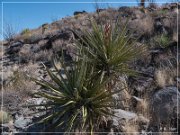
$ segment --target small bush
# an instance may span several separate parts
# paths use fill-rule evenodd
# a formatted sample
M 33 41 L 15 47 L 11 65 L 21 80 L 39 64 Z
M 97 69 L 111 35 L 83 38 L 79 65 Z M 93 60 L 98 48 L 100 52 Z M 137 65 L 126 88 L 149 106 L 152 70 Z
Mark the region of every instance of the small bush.
M 43 35 L 48 28 L 48 23 L 46 23 L 42 25 L 42 33 Z
M 168 46 L 170 42 L 170 37 L 168 35 L 162 34 L 163 35 L 159 35 L 155 37 L 155 44 L 160 47 L 163 48 L 169 47 Z
M 29 34 L 30 32 L 31 31 L 27 28 L 23 30 L 22 29 L 21 35 Z
M 16 94 L 18 95 L 22 98 L 26 97 L 31 96 L 31 95 L 33 92 L 33 90 L 36 90 L 36 86 L 35 83 L 31 82 L 29 78 L 27 76 L 25 72 L 26 71 L 20 70 L 16 70 L 12 73 L 14 74 L 10 77 L 10 81 L 8 85 L 4 88 L 6 91 L 18 93 Z
M 77 19 L 81 17 L 83 15 L 80 14 L 78 14 L 73 17 L 76 19 Z
M 174 67 L 174 69 L 170 69 L 166 67 L 162 68 L 160 68 L 155 71 L 155 80 L 157 84 L 157 86 L 161 87 L 162 88 L 167 87 L 165 86 L 170 86 L 175 85 L 175 81 L 174 80 L 176 76 L 177 71 Z
M 35 54 L 32 56 L 33 61 L 37 61 L 46 62 L 50 62 L 53 55 L 52 51 L 46 50 L 42 50 L 37 53 L 33 53 Z
M 13 25 L 14 24 L 9 23 L 5 23 L 3 29 L 3 35 L 5 40 L 10 41 L 13 39 L 17 32 Z
M 24 29 L 21 33 L 22 37 L 25 42 L 29 42 L 28 41 L 32 34 L 30 30 L 27 28 L 28 29 Z
M 168 10 L 161 10 L 153 12 L 151 14 L 152 17 L 158 17 L 165 16 L 168 12 Z
M 138 132 L 139 128 L 139 125 L 135 122 L 125 121 L 123 128 L 124 134 L 125 135 L 138 135 L 139 133 L 138 134 L 139 130 Z

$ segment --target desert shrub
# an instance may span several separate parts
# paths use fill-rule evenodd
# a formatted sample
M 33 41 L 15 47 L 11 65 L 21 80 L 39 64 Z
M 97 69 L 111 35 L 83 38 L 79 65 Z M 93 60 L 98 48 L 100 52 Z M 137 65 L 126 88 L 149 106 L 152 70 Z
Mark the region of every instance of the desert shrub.
M 9 23 L 5 23 L 3 29 L 3 37 L 5 40 L 10 41 L 13 39 L 17 32 L 13 25 L 14 24 Z
M 168 10 L 158 10 L 160 11 L 152 12 L 151 15 L 152 17 L 156 17 L 165 16 L 168 12 Z
M 155 37 L 155 44 L 160 47 L 163 48 L 165 48 L 169 45 L 170 41 L 171 41 L 169 36 L 168 35 L 162 34 L 163 35 L 159 35 Z
M 31 31 L 27 28 L 23 30 L 22 29 L 21 35 L 29 34 L 30 32 Z
M 38 63 L 37 62 L 35 63 L 31 62 L 29 63 L 24 67 L 24 71 L 26 74 L 30 74 L 34 77 L 40 77 L 41 74 L 39 74 L 39 69 L 40 67 Z
M 116 83 L 114 85 L 113 91 L 124 89 L 112 97 L 116 100 L 114 101 L 115 103 L 117 108 L 115 109 L 117 109 L 121 108 L 119 109 L 129 110 L 130 108 L 130 104 L 131 94 L 132 94 L 129 88 L 128 83 L 126 77 L 120 77 L 116 79 Z
M 77 19 L 81 17 L 83 15 L 80 14 L 78 14 L 73 17 L 76 19 Z
M 172 69 L 166 67 L 162 67 L 158 69 L 155 71 L 155 79 L 157 86 L 163 88 L 167 86 L 170 86 L 175 84 L 174 80 L 177 74 L 177 72 L 176 68 Z
M 32 33 L 31 32 L 27 27 L 26 29 L 22 30 L 21 34 L 24 41 L 27 42 L 28 42 L 28 40 L 31 36 Z
M 46 23 L 42 25 L 42 33 L 43 35 L 48 28 L 48 23 Z
M 163 88 L 167 86 L 171 86 L 176 84 L 175 79 L 177 76 L 177 67 L 176 63 L 177 65 L 176 61 L 177 63 L 177 58 L 173 58 L 173 57 L 170 59 L 166 59 L 165 62 L 162 60 L 161 61 L 159 64 L 160 66 L 156 69 L 154 74 L 156 83 L 158 87 L 159 87 Z
M 149 118 L 149 104 L 147 100 L 145 99 L 140 100 L 137 104 L 136 107 L 137 112 L 141 114 L 147 118 Z
M 51 61 L 51 59 L 53 55 L 52 51 L 48 50 L 41 50 L 40 52 L 36 53 L 35 52 L 33 58 L 32 56 L 33 61 L 36 61 L 47 62 Z
M 52 47 L 55 52 L 60 52 L 64 44 L 64 41 L 60 39 L 57 39 L 59 40 L 55 40 L 52 44 Z
M 138 134 L 139 125 L 135 122 L 125 121 L 123 128 L 124 134 L 127 135 L 138 135 L 139 133 Z
M 41 47 L 42 49 L 44 45 L 45 47 L 46 41 L 42 41 L 38 44 L 25 44 L 20 50 L 18 54 L 19 56 L 19 62 L 24 63 L 28 63 L 32 61 L 35 62 L 35 61 L 39 61 L 46 62 L 51 60 L 52 55 L 53 55 L 51 50 L 41 50 Z
M 41 34 L 37 34 L 39 33 L 35 34 L 29 34 L 28 40 L 27 38 L 28 43 L 37 43 L 41 40 L 43 39 L 43 35 Z
M 37 90 L 34 88 L 36 88 L 36 84 L 30 81 L 30 80 L 27 76 L 25 72 L 26 71 L 20 70 L 14 70 L 13 73 L 13 75 L 9 78 L 10 80 L 8 84 L 6 85 L 4 89 L 6 90 L 4 91 L 9 91 L 9 92 L 11 91 L 17 93 L 17 95 L 18 95 L 22 98 L 26 97 L 31 96 L 31 95 L 33 92 L 33 90 Z
M 155 23 L 153 18 L 149 16 L 147 16 L 141 19 L 137 19 L 131 20 L 129 22 L 128 28 L 134 32 L 134 37 L 136 37 L 140 39 L 140 40 L 145 39 L 145 40 L 150 38 L 152 34 L 153 36 L 154 32 L 154 23 Z

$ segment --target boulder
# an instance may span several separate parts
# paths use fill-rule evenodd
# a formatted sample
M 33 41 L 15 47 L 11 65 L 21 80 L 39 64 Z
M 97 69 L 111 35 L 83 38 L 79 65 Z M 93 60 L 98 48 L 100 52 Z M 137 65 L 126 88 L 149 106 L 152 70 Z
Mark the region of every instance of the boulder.
M 170 128 L 170 121 L 173 119 L 178 118 L 176 117 L 180 115 L 178 113 L 180 110 L 180 105 L 177 104 L 177 102 L 180 102 L 180 92 L 179 92 L 177 87 L 168 87 L 161 89 L 154 93 L 150 102 L 151 110 L 151 114 L 150 112 L 152 118 L 150 123 L 150 127 L 156 127 L 159 132 L 160 126 L 159 128 L 160 123 L 162 126 L 166 126 L 166 128 Z M 177 110 L 178 108 L 178 112 Z
M 23 44 L 22 42 L 16 42 L 12 44 L 5 50 L 6 55 L 7 54 L 13 54 L 19 52 L 20 48 L 24 45 Z
M 22 117 L 20 117 L 16 119 L 14 123 L 14 126 L 19 129 L 23 129 L 27 127 L 32 121 L 31 119 Z
M 128 121 L 130 122 L 135 121 L 139 123 L 147 124 L 149 121 L 148 119 L 141 115 L 139 115 L 133 112 L 127 111 L 120 109 L 115 109 L 114 111 L 114 115 L 116 115 L 112 117 L 113 125 L 114 126 L 119 126 L 123 124 L 123 122 L 128 122 Z

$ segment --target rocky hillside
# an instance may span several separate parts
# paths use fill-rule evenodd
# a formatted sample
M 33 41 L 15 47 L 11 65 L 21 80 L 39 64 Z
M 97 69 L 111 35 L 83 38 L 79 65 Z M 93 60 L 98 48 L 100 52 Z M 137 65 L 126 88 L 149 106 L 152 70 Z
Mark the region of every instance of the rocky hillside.
M 1 101 L 1 105 L 3 102 L 3 111 L 0 112 L 0 120 L 4 119 L 1 128 L 5 134 L 9 132 L 41 132 L 48 125 L 38 125 L 34 123 L 43 113 L 40 111 L 46 108 L 36 107 L 30 108 L 25 105 L 29 104 L 40 104 L 46 102 L 46 99 L 33 96 L 33 93 L 37 92 L 40 88 L 26 76 L 27 74 L 38 78 L 43 78 L 46 80 L 50 80 L 42 64 L 43 63 L 52 69 L 52 64 L 51 60 L 53 56 L 59 55 L 60 56 L 64 55 L 66 61 L 74 60 L 76 56 L 76 45 L 74 40 L 78 38 L 75 32 L 80 32 L 84 29 L 91 31 L 91 25 L 89 19 L 92 18 L 100 24 L 104 25 L 111 20 L 114 24 L 116 22 L 118 17 L 123 25 L 128 18 L 127 28 L 132 35 L 133 38 L 137 39 L 136 44 L 144 46 L 146 52 L 139 58 L 130 63 L 130 66 L 142 74 L 135 77 L 129 76 L 119 76 L 119 83 L 116 88 L 119 89 L 126 84 L 127 88 L 113 97 L 119 99 L 118 107 L 114 110 L 118 117 L 119 118 L 113 117 L 110 121 L 108 128 L 102 127 L 101 132 L 107 132 L 107 134 L 111 132 L 123 132 L 124 134 L 128 134 L 128 132 L 138 132 L 140 133 L 158 131 L 157 128 L 160 124 L 160 129 L 162 132 L 165 126 L 165 131 L 175 132 L 180 125 L 177 124 L 177 101 L 180 101 L 179 88 L 180 80 L 177 68 L 179 64 L 177 57 L 179 56 L 178 49 L 178 41 L 179 37 L 177 27 L 179 24 L 177 20 L 177 16 L 179 5 L 175 4 L 168 4 L 160 7 L 153 6 L 145 8 L 137 7 L 121 7 L 117 9 L 110 8 L 108 9 L 100 9 L 93 13 L 81 12 L 75 12 L 73 17 L 67 17 L 49 24 L 44 24 L 38 28 L 32 30 L 26 29 L 12 38 L 5 41 L 3 41 L 3 45 L 1 64 L 1 79 L 1 86 L 3 86 L 3 95 Z M 149 108 L 156 107 L 153 111 Z M 59 128 L 57 131 L 61 131 Z

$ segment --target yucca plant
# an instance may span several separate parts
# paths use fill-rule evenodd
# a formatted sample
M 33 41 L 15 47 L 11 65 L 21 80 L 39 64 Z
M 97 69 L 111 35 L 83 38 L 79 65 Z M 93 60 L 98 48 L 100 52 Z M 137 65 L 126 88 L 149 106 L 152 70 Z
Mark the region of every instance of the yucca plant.
M 92 31 L 83 30 L 82 33 L 83 34 L 75 33 L 79 36 L 79 40 L 75 41 L 80 50 L 84 52 L 83 55 L 85 54 L 88 58 L 88 60 L 90 64 L 95 66 L 95 71 L 97 76 L 101 76 L 103 81 L 104 76 L 113 76 L 117 74 L 118 73 L 124 74 L 128 74 L 135 73 L 134 71 L 129 68 L 128 63 L 142 54 L 142 52 L 143 48 L 135 45 L 135 40 L 133 40 L 130 34 L 128 34 L 127 26 L 128 20 L 123 27 L 120 30 L 119 21 L 113 26 L 113 23 L 108 23 L 103 26 L 101 25 L 99 26 L 95 21 L 91 20 L 92 27 Z
M 98 130 L 98 127 L 104 117 L 106 118 L 113 115 L 111 108 L 113 105 L 112 95 L 117 92 L 110 93 L 106 88 L 104 84 L 109 80 L 105 78 L 103 82 L 100 83 L 100 78 L 96 80 L 96 83 L 92 78 L 93 68 L 89 67 L 87 64 L 86 56 L 82 58 L 82 59 L 76 62 L 67 70 L 68 65 L 61 61 L 61 69 L 56 68 L 58 67 L 54 63 L 55 72 L 53 72 L 46 67 L 47 72 L 54 83 L 53 84 L 44 80 L 39 80 L 32 78 L 36 83 L 42 86 L 44 90 L 37 93 L 40 96 L 48 99 L 48 102 L 39 106 L 46 106 L 49 112 L 47 116 L 43 118 L 41 122 L 47 123 L 52 122 L 51 126 L 54 128 L 59 127 L 64 130 L 68 132 L 72 132 L 76 130 L 89 132 L 92 134 L 94 131 Z M 60 74 L 63 69 L 64 71 L 64 75 Z

